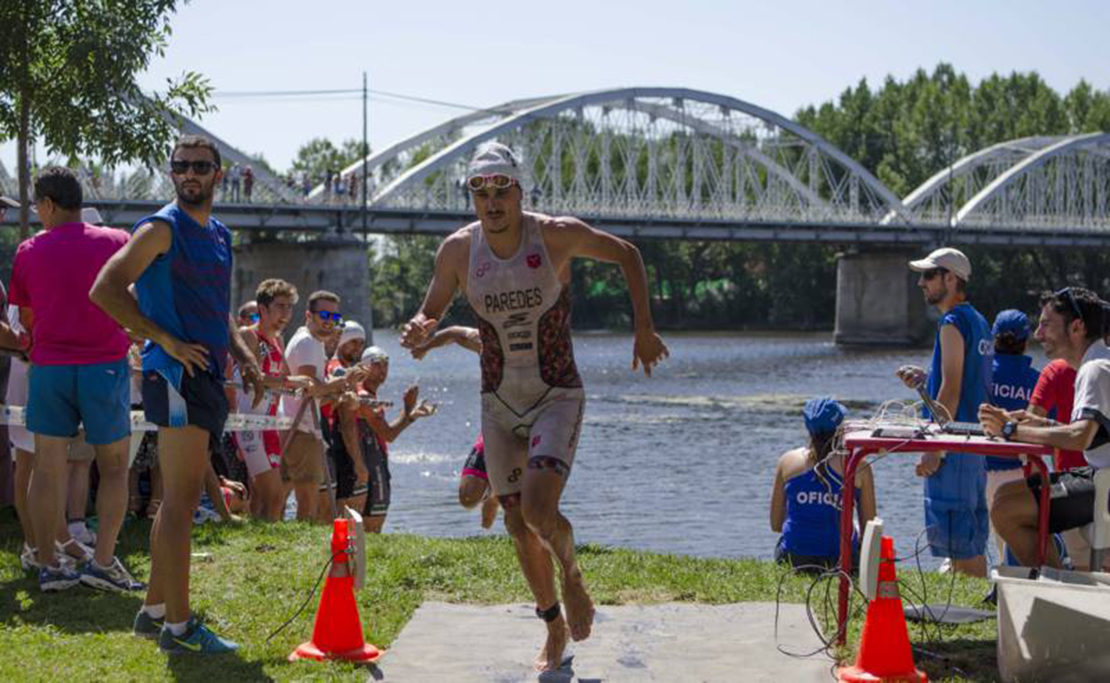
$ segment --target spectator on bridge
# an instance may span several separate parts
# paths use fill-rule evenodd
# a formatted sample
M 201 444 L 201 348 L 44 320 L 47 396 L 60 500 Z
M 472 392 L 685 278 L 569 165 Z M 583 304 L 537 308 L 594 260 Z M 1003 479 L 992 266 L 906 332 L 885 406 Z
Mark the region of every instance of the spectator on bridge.
M 940 248 L 923 259 L 909 262 L 909 267 L 920 274 L 918 280 L 927 304 L 936 306 L 941 313 L 929 373 L 916 366 L 903 366 L 896 373 L 908 387 L 916 388 L 924 381 L 929 395 L 952 421 L 976 422 L 979 405 L 989 402 L 992 377 L 993 346 L 988 322 L 967 300 L 966 288 L 971 274 L 971 263 L 961 251 L 951 248 Z M 915 471 L 924 478 L 925 518 L 928 540 L 933 556 L 947 559 L 952 569 L 973 576 L 986 577 L 985 549 L 989 534 L 989 518 L 985 499 L 986 479 L 983 456 L 970 453 L 923 453 Z
M 81 223 L 82 188 L 72 170 L 54 166 L 43 171 L 34 182 L 35 207 L 46 231 L 23 242 L 17 251 L 12 272 L 11 303 L 20 307 L 21 322 L 31 340 L 30 358 L 35 367 L 30 377 L 26 417 L 27 429 L 35 435 L 35 457 L 28 501 L 40 565 L 40 590 L 63 590 L 80 582 L 102 589 L 126 591 L 142 589 L 113 554 L 128 502 L 127 465 L 130 436 L 130 375 L 126 357 L 130 342 L 122 328 L 88 300 L 88 294 L 102 266 L 129 241 L 127 232 Z M 99 531 L 94 559 L 79 574 L 58 563 L 55 553 L 58 520 L 63 513 L 67 456 L 71 442 L 83 424 L 88 442 L 95 448 L 100 480 L 98 500 Z
M 771 530 L 782 534 L 775 548 L 776 560 L 797 567 L 811 567 L 816 570 L 833 568 L 838 565 L 840 556 L 840 504 L 843 482 L 843 453 L 834 449 L 836 433 L 847 412 L 841 404 L 829 398 L 817 398 L 807 402 L 803 410 L 803 418 L 809 437 L 809 445 L 785 452 L 779 459 L 774 479 L 770 509 Z M 865 464 L 857 470 L 853 495 L 857 504 L 857 516 L 861 528 L 877 514 L 872 469 Z M 853 554 L 858 553 L 858 537 L 853 536 Z
M 334 190 L 333 181 L 337 172 L 334 169 L 329 167 L 326 171 L 325 176 L 324 185 L 326 193 L 331 194 Z
M 252 166 L 247 165 L 243 172 L 243 189 L 245 200 L 249 204 L 252 200 L 252 195 L 255 178 Z
M 233 163 L 229 172 L 229 180 L 231 187 L 231 195 L 230 200 L 236 203 L 240 201 L 240 193 L 242 177 L 242 170 L 238 163 Z
M 300 171 L 300 176 L 303 194 L 306 198 L 311 193 L 312 187 L 312 179 L 311 174 L 306 170 Z

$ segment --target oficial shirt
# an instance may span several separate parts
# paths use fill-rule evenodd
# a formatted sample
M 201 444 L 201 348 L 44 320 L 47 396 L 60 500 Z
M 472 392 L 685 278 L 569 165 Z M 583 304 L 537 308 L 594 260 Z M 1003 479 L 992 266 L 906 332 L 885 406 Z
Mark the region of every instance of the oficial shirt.
M 1070 423 L 1074 400 L 1076 372 L 1063 358 L 1049 362 L 1042 371 L 1029 401 L 1030 405 L 1039 407 L 1062 424 Z M 1056 470 L 1063 471 L 1086 466 L 1086 460 L 1083 455 L 1082 451 L 1057 449 L 1054 465 Z
M 286 362 L 293 374 L 297 375 L 300 367 L 311 366 L 315 369 L 315 375 L 318 381 L 326 381 L 327 358 L 324 343 L 314 338 L 306 326 L 301 326 L 290 340 L 285 349 Z M 304 399 L 298 397 L 286 395 L 283 399 L 285 415 L 295 418 Z M 307 433 L 313 433 L 321 437 L 321 430 L 313 428 L 312 415 L 304 414 L 298 426 L 298 430 Z
M 1041 374 L 1032 366 L 1032 360 L 1028 355 L 1000 354 L 996 353 L 993 358 L 991 404 L 1006 410 L 1022 410 L 1027 407 L 1033 391 Z M 1018 458 L 1008 457 L 987 456 L 985 466 L 987 471 L 1009 470 L 1020 468 L 1022 464 Z
M 118 361 L 126 355 L 130 341 L 120 326 L 101 309 L 90 301 L 88 294 L 102 267 L 130 239 L 125 231 L 76 222 L 62 224 L 28 239 L 18 247 L 14 260 L 10 288 L 10 304 L 31 310 L 34 317 L 30 358 L 32 363 L 42 365 L 67 365 L 90 364 Z
M 1100 426 L 1090 446 L 1084 453 L 1086 460 L 1092 467 L 1099 468 L 1110 467 L 1110 351 L 1102 341 L 1098 340 L 1089 347 L 1077 372 L 1075 388 L 1075 397 L 1071 421 L 1093 420 Z
M 927 390 L 933 399 L 938 396 L 942 378 L 943 358 L 939 333 L 947 324 L 956 327 L 964 340 L 964 360 L 960 396 L 956 415 L 952 417 L 957 421 L 978 422 L 978 405 L 989 402 L 991 394 L 994 348 L 990 328 L 985 318 L 967 302 L 958 305 L 943 315 L 938 326 L 931 367 L 927 380 Z M 937 473 L 922 480 L 926 507 L 938 511 L 975 509 L 981 507 L 983 480 L 985 476 L 984 457 L 968 453 L 949 453 Z

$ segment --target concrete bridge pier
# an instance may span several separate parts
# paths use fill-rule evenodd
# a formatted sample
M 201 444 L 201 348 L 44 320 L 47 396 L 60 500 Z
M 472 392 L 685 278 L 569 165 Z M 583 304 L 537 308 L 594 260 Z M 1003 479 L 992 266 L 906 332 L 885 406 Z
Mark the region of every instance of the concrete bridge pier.
M 319 240 L 302 242 L 286 242 L 249 240 L 235 247 L 232 289 L 232 310 L 253 297 L 257 285 L 266 278 L 282 278 L 297 287 L 299 302 L 286 332 L 287 340 L 297 328 L 304 324 L 304 313 L 309 295 L 318 290 L 325 289 L 338 294 L 342 300 L 340 308 L 346 319 L 357 321 L 367 329 L 368 343 L 372 343 L 372 327 L 369 262 L 366 243 L 349 237 L 333 236 Z
M 834 339 L 837 345 L 907 346 L 920 344 L 927 338 L 930 328 L 923 296 L 916 284 L 918 275 L 909 269 L 908 261 L 921 257 L 919 251 L 912 249 L 868 249 L 843 253 L 838 256 L 836 313 Z

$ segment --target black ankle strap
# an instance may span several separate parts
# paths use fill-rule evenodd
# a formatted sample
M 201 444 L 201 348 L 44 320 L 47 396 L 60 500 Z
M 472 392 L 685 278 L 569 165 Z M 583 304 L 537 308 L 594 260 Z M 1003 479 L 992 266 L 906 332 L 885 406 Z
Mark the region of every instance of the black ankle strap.
M 557 600 L 552 606 L 546 609 L 536 608 L 536 616 L 546 622 L 549 623 L 557 619 L 561 616 L 561 605 Z

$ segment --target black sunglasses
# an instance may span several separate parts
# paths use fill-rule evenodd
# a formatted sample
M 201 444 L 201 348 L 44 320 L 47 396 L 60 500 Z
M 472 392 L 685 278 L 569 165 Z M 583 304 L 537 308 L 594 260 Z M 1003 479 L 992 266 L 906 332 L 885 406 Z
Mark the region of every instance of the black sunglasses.
M 927 281 L 931 280 L 938 276 L 949 272 L 947 269 L 940 267 L 927 270 L 922 272 L 922 278 Z
M 196 160 L 192 161 L 186 160 L 172 160 L 170 163 L 171 170 L 174 174 L 183 175 L 191 168 L 197 176 L 204 176 L 215 170 L 216 166 L 214 162 L 206 160 Z
M 1082 320 L 1083 316 L 1080 308 L 1074 297 L 1071 287 L 1066 287 L 1054 293 L 1054 298 L 1061 300 L 1066 301 L 1075 315 L 1076 319 Z

